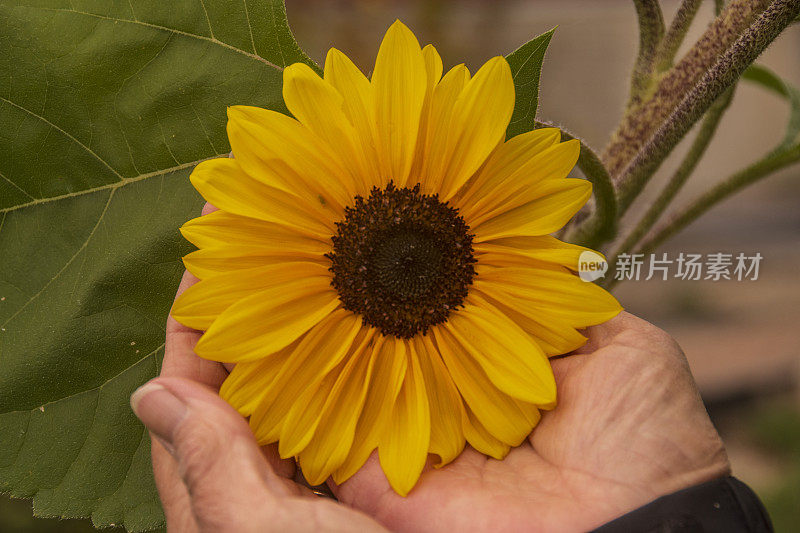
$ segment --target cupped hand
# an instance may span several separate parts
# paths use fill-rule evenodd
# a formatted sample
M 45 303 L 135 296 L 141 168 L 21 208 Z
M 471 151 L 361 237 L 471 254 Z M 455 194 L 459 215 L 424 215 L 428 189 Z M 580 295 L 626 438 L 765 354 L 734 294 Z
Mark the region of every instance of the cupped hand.
M 552 361 L 559 393 L 559 407 L 545 414 L 530 438 L 501 461 L 488 459 L 468 446 L 458 459 L 441 469 L 426 468 L 418 484 L 405 499 L 392 491 L 374 454 L 358 474 L 340 486 L 330 486 L 340 502 L 320 497 L 294 481 L 295 463 L 278 457 L 276 446 L 258 447 L 245 420 L 216 394 L 227 373 L 223 365 L 198 358 L 192 350 L 201 334 L 169 319 L 162 375 L 141 388 L 131 397 L 135 411 L 151 432 L 154 472 L 170 532 L 325 531 L 448 531 L 585 531 L 671 492 L 730 473 L 723 445 L 704 409 L 683 353 L 674 341 L 661 330 L 627 313 L 604 324 L 586 330 L 590 341 L 580 351 Z M 178 293 L 197 279 L 186 273 Z
M 228 372 L 221 364 L 201 359 L 192 350 L 202 333 L 182 326 L 170 317 L 168 321 L 165 354 L 160 377 L 150 381 L 135 392 L 131 399 L 132 408 L 150 431 L 155 479 L 165 514 L 168 531 L 178 533 L 214 532 L 219 533 L 333 531 L 386 532 L 385 528 L 361 512 L 316 495 L 307 488 L 294 482 L 295 462 L 279 459 L 276 446 L 258 446 L 245 420 L 217 394 Z M 198 280 L 190 274 L 185 273 L 179 292 Z
M 663 495 L 731 473 L 729 463 L 722 443 L 705 410 L 681 348 L 663 330 L 625 312 L 605 324 L 587 329 L 588 343 L 575 353 L 552 360 L 559 396 L 557 408 L 545 414 L 527 441 L 512 450 L 503 461 L 491 460 L 468 446 L 456 461 L 438 470 L 428 469 L 408 497 L 401 498 L 391 490 L 374 455 L 360 472 L 334 491 L 340 501 L 370 515 L 390 529 L 398 531 L 588 531 Z

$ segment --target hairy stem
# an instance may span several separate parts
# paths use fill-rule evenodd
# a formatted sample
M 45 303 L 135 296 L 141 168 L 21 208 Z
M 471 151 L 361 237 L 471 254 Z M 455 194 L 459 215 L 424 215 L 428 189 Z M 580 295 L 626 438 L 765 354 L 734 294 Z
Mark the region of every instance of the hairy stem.
M 595 247 L 600 243 L 612 239 L 616 235 L 617 213 L 617 207 L 615 191 L 609 175 L 599 158 L 582 140 L 578 139 L 580 143 L 580 154 L 578 159 L 577 166 L 588 180 L 593 184 L 593 194 L 595 201 L 594 211 L 578 228 L 568 233 L 567 241 L 589 247 Z M 577 138 L 561 127 L 549 122 L 536 121 L 536 127 L 555 127 L 560 129 L 565 140 L 571 140 Z
M 683 229 L 715 205 L 741 189 L 780 169 L 800 161 L 800 143 L 792 148 L 769 154 L 749 167 L 736 173 L 701 196 L 674 217 L 651 237 L 643 243 L 637 252 L 647 254 L 652 252 L 666 240 Z
M 674 147 L 717 98 L 729 87 L 733 85 L 747 67 L 781 32 L 800 12 L 800 0 L 774 0 L 772 4 L 763 12 L 756 19 L 705 74 L 700 79 L 673 110 L 656 131 L 643 143 L 634 159 L 621 170 L 617 180 L 619 195 L 620 214 L 623 214 L 646 184 L 648 180 Z
M 639 104 L 649 89 L 653 81 L 654 66 L 658 48 L 663 38 L 665 30 L 663 16 L 658 0 L 634 0 L 639 26 L 639 50 L 637 58 L 632 74 L 630 94 L 628 106 L 634 106 Z
M 731 87 L 721 96 L 707 112 L 699 130 L 689 150 L 676 171 L 660 194 L 616 251 L 612 255 L 612 264 L 618 255 L 630 252 L 633 248 L 649 231 L 657 221 L 681 189 L 695 169 L 705 152 L 717 130 L 720 121 L 725 111 L 729 106 L 735 89 Z
M 672 66 L 675 56 L 687 33 L 703 0 L 683 0 L 676 13 L 656 53 L 655 62 L 655 67 L 658 72 L 663 72 L 667 70 Z
M 685 56 L 671 69 L 662 75 L 652 92 L 641 104 L 628 109 L 617 130 L 614 134 L 602 157 L 603 162 L 614 180 L 618 182 L 624 170 L 637 155 L 645 148 L 645 144 L 669 117 L 678 105 L 721 57 L 751 24 L 754 19 L 768 6 L 770 0 L 733 0 L 709 26 L 702 36 Z

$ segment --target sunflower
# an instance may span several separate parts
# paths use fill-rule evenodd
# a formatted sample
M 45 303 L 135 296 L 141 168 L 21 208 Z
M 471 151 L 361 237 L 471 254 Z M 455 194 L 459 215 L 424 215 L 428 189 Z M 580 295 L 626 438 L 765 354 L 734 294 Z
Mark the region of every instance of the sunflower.
M 295 457 L 310 484 L 345 481 L 359 469 L 376 448 L 386 478 L 397 493 L 406 496 L 420 477 L 429 453 L 438 456 L 438 467 L 453 461 L 467 444 L 498 460 L 525 439 L 540 419 L 540 410 L 556 406 L 556 387 L 548 357 L 574 350 L 586 341 L 578 330 L 607 320 L 622 310 L 614 298 L 594 284 L 583 282 L 573 273 L 584 248 L 551 238 L 591 196 L 590 182 L 566 177 L 580 155 L 578 141 L 561 142 L 559 129 L 539 129 L 504 140 L 516 99 L 511 71 L 504 57 L 494 57 L 473 75 L 461 64 L 443 74 L 442 60 L 433 46 L 421 48 L 412 32 L 398 20 L 389 28 L 382 42 L 370 80 L 339 50 L 329 50 L 321 78 L 306 64 L 293 64 L 283 71 L 283 97 L 292 116 L 254 107 L 229 107 L 227 131 L 234 157 L 203 161 L 192 171 L 191 183 L 218 211 L 185 223 L 181 233 L 199 249 L 183 258 L 187 269 L 201 279 L 179 297 L 171 313 L 180 323 L 205 332 L 194 349 L 200 357 L 235 365 L 219 394 L 247 418 L 260 445 L 277 442 L 281 457 Z

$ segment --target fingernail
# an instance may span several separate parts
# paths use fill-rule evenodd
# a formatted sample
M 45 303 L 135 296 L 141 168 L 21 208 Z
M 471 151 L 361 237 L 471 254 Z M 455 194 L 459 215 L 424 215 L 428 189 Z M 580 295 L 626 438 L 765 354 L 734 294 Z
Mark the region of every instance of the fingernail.
M 147 383 L 135 391 L 130 398 L 132 410 L 141 421 L 154 435 L 167 444 L 171 444 L 174 430 L 187 413 L 187 408 L 184 402 L 158 383 Z

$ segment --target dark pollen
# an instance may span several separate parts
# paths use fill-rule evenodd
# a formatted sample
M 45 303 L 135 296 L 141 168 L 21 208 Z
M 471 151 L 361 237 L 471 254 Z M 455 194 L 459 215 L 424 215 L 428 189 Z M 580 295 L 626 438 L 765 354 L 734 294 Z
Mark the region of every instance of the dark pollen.
M 334 251 L 326 255 L 332 261 L 333 285 L 346 309 L 361 315 L 366 323 L 381 330 L 384 335 L 409 338 L 420 332 L 424 335 L 430 326 L 444 322 L 451 311 L 462 305 L 475 274 L 472 243 L 473 237 L 458 210 L 440 201 L 437 195 L 421 195 L 419 184 L 412 188 L 396 188 L 391 182 L 385 189 L 373 188 L 367 200 L 357 195 L 354 205 L 345 209 L 345 218 L 337 224 L 337 233 L 332 238 Z

